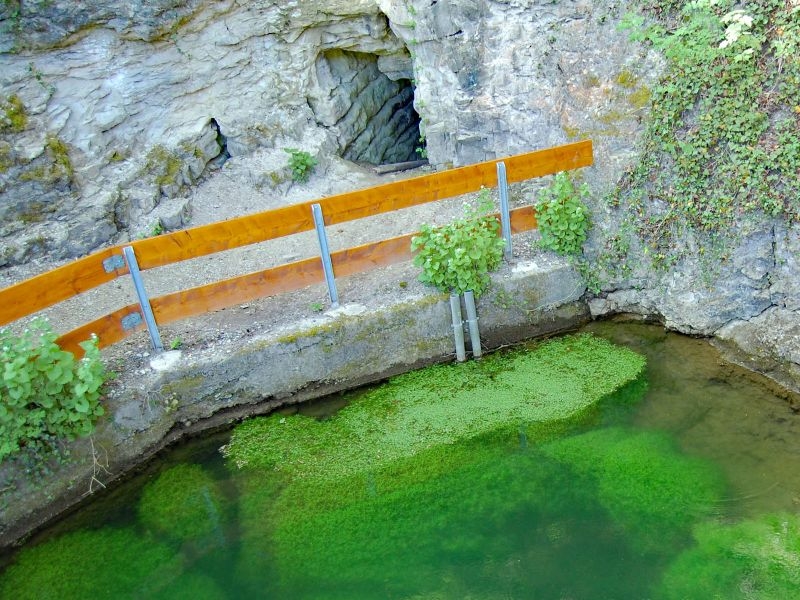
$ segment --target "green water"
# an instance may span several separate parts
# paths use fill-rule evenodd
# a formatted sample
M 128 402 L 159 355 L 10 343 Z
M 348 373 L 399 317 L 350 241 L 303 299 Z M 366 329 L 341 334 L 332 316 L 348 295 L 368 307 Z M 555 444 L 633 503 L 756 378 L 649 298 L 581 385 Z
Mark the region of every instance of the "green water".
M 468 441 L 446 442 L 393 460 L 390 466 L 338 475 L 321 482 L 301 477 L 288 481 L 271 467 L 236 469 L 218 452 L 229 436 L 225 433 L 178 448 L 158 464 L 33 540 L 28 547 L 10 558 L 0 578 L 0 598 L 264 598 L 545 599 L 800 598 L 800 420 L 766 382 L 722 361 L 708 343 L 665 333 L 655 326 L 603 323 L 590 326 L 592 332 L 647 356 L 646 389 L 637 384 L 559 432 L 514 427 L 501 431 L 480 431 Z M 338 398 L 307 410 L 324 414 L 326 405 L 340 405 Z

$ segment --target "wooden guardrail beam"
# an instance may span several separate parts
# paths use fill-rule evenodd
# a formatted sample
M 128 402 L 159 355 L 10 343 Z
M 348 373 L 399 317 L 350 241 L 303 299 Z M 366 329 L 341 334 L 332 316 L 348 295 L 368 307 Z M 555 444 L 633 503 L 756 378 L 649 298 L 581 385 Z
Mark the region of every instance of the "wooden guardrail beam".
M 325 281 L 320 258 L 314 257 L 170 294 L 152 299 L 151 305 L 159 326 L 180 320 L 265 297 L 293 291 Z M 341 277 L 368 271 L 412 259 L 411 238 L 418 233 L 412 233 L 335 252 L 331 256 L 336 276 Z M 58 343 L 62 348 L 79 356 L 83 353 L 78 343 L 89 338 L 92 333 L 98 334 L 100 347 L 109 346 L 142 329 L 143 325 L 127 330 L 122 327 L 121 318 L 138 309 L 138 305 L 130 305 L 67 333 L 58 339 Z M 534 209 L 530 206 L 513 209 L 510 213 L 512 232 L 517 233 L 535 229 L 537 225 Z
M 482 186 L 491 187 L 497 185 L 496 164 L 501 160 L 506 164 L 507 180 L 511 183 L 593 164 L 591 139 L 565 145 L 449 170 L 293 205 L 132 242 L 140 268 L 144 270 L 313 229 L 311 204 L 320 203 L 328 225 L 400 209 L 476 191 Z M 122 246 L 116 246 L 100 251 L 51 271 L 0 290 L 0 326 L 34 313 L 107 282 L 128 272 L 124 265 L 107 272 L 103 265 L 105 260 L 122 253 Z

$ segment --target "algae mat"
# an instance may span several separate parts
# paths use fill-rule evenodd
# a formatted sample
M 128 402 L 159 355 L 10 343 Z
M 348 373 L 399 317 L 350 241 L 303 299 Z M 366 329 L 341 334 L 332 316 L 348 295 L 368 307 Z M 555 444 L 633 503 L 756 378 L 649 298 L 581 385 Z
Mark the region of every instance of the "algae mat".
M 354 396 L 345 408 L 324 421 L 298 415 L 251 419 L 235 429 L 225 454 L 239 468 L 267 467 L 294 477 L 335 478 L 369 470 L 441 445 L 451 444 L 512 425 L 524 427 L 573 419 L 613 392 L 634 381 L 644 372 L 645 360 L 643 356 L 590 335 L 577 335 L 551 340 L 533 349 L 486 357 L 481 361 L 455 365 L 440 365 L 396 377 L 380 387 Z

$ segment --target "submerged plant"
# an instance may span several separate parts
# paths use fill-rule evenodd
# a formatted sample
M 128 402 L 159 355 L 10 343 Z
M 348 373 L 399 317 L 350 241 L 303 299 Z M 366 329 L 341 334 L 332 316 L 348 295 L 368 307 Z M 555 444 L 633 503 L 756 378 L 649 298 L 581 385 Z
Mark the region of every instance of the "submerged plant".
M 440 365 L 402 375 L 375 389 L 367 391 L 329 419 L 322 421 L 299 415 L 285 416 L 278 415 L 248 420 L 235 429 L 224 453 L 238 467 L 269 467 L 292 477 L 331 478 L 362 472 L 432 447 L 474 437 L 511 424 L 533 425 L 567 419 L 583 411 L 639 376 L 643 371 L 645 362 L 642 356 L 589 334 L 551 340 L 531 350 L 488 356 L 483 361 L 457 365 Z
M 671 549 L 688 539 L 692 525 L 699 519 L 707 516 L 722 496 L 724 486 L 721 474 L 708 462 L 681 455 L 666 435 L 654 432 L 635 432 L 622 428 L 606 428 L 563 439 L 547 445 L 542 449 L 545 454 L 560 461 L 597 482 L 600 501 L 615 521 L 627 531 L 636 547 L 644 551 L 670 554 Z
M 153 597 L 160 587 L 168 584 L 180 570 L 179 558 L 168 547 L 148 538 L 141 537 L 129 529 L 103 528 L 105 529 L 76 531 L 22 550 L 14 562 L 0 576 L 0 597 L 18 600 L 61 600 L 69 598 L 110 598 Z
M 658 589 L 657 598 L 665 600 L 702 600 L 718 598 L 728 600 L 780 600 L 797 597 L 800 586 L 800 517 L 796 514 L 775 514 L 728 525 L 709 521 L 696 527 L 694 533 L 696 545 L 682 553 L 668 568 Z
M 138 508 L 140 522 L 151 530 L 183 541 L 210 536 L 216 532 L 219 526 L 219 515 L 221 507 L 221 495 L 216 483 L 199 465 L 183 464 L 171 468 L 160 474 L 158 478 L 145 487 Z
M 277 581 L 290 587 L 323 583 L 343 598 L 364 596 L 377 585 L 384 587 L 387 565 L 393 565 L 392 591 L 398 595 L 428 592 L 438 583 L 430 566 L 435 556 L 486 574 L 484 581 L 498 582 L 484 560 L 488 552 L 500 561 L 508 559 L 518 541 L 499 542 L 488 534 L 470 539 L 478 524 L 514 519 L 523 511 L 559 511 L 564 496 L 582 495 L 556 479 L 555 462 L 535 452 L 516 457 L 546 433 L 584 421 L 598 402 L 637 382 L 645 364 L 642 356 L 591 336 L 570 336 L 542 343 L 532 349 L 488 356 L 479 362 L 437 366 L 399 376 L 379 388 L 353 394 L 350 404 L 324 421 L 297 415 L 252 419 L 237 427 L 224 452 L 232 465 L 244 470 L 245 482 L 239 511 L 246 532 L 243 544 L 249 557 L 277 556 Z M 252 558 L 240 566 L 244 574 L 262 573 L 264 562 Z

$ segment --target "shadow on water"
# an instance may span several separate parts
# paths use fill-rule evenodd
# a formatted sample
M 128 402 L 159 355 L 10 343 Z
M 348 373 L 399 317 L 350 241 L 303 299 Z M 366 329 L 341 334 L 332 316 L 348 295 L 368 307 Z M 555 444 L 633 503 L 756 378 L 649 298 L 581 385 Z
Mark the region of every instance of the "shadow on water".
M 0 575 L 0 596 L 12 589 L 14 598 L 327 598 L 488 599 L 529 598 L 602 599 L 738 597 L 744 581 L 779 598 L 781 585 L 794 586 L 793 576 L 770 564 L 767 546 L 800 560 L 796 516 L 800 494 L 800 422 L 760 378 L 724 362 L 709 344 L 641 324 L 593 323 L 585 330 L 647 356 L 646 378 L 632 382 L 577 421 L 545 430 L 516 423 L 460 442 L 431 447 L 370 470 L 333 478 L 280 478 L 271 468 L 236 470 L 218 451 L 230 435 L 224 432 L 177 448 L 139 475 L 58 524 L 13 558 L 12 565 Z M 347 396 L 337 396 L 302 411 L 316 418 L 328 416 L 349 401 Z M 753 553 L 725 562 L 737 540 L 746 540 Z M 759 569 L 766 560 L 771 579 L 762 581 Z

